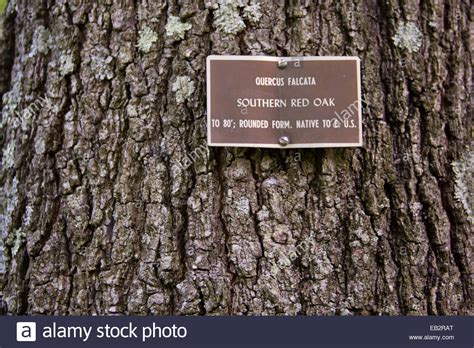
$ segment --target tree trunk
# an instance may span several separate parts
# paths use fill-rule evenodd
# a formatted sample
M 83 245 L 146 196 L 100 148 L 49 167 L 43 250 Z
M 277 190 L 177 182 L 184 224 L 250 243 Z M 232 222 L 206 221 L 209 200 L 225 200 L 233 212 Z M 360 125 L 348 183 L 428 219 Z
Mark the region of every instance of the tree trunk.
M 470 90 L 471 81 L 470 0 L 263 1 L 256 5 L 244 0 L 237 5 L 224 0 L 199 2 L 175 1 L 50 0 L 46 1 L 10 0 L 0 22 L 0 93 L 2 97 L 0 229 L 0 292 L 10 314 L 148 314 L 383 315 L 472 314 L 472 177 L 473 165 Z M 367 105 L 363 113 L 363 148 L 277 150 L 253 148 L 210 148 L 197 153 L 206 145 L 206 88 L 205 59 L 209 54 L 291 56 L 355 55 L 361 58 L 362 96 Z

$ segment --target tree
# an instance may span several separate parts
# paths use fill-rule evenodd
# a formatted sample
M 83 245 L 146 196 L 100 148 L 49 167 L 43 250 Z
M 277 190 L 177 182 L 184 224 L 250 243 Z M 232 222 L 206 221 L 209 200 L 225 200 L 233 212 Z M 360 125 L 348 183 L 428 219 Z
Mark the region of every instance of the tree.
M 1 170 L 1 294 L 10 314 L 229 314 L 386 315 L 472 314 L 472 149 L 471 104 L 470 1 L 445 0 L 409 1 L 272 1 L 232 3 L 226 0 L 198 2 L 172 1 L 9 1 L 2 18 L 0 37 L 0 87 L 2 115 L 0 146 L 3 150 Z M 206 147 L 205 58 L 210 54 L 293 56 L 316 55 L 355 55 L 361 58 L 363 99 L 367 103 L 363 113 L 363 147 L 285 150 Z

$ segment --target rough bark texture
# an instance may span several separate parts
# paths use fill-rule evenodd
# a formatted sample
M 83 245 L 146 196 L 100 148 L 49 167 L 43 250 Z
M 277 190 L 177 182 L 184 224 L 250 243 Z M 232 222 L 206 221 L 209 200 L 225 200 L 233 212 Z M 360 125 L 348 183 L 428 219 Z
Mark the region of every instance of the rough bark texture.
M 253 7 L 245 0 L 236 5 L 220 2 L 150 1 L 10 0 L 0 23 L 0 88 L 2 115 L 0 146 L 3 150 L 0 178 L 1 193 L 0 292 L 11 314 L 231 314 L 382 315 L 472 314 L 472 193 L 471 104 L 470 1 L 444 0 L 263 1 Z M 196 152 L 206 144 L 205 57 L 210 54 L 293 56 L 310 55 L 356 55 L 361 58 L 363 97 L 368 106 L 363 110 L 363 148 L 281 150 L 225 148 Z M 180 76 L 188 76 L 192 85 L 184 92 L 175 83 Z M 169 23 L 172 15 L 191 26 Z

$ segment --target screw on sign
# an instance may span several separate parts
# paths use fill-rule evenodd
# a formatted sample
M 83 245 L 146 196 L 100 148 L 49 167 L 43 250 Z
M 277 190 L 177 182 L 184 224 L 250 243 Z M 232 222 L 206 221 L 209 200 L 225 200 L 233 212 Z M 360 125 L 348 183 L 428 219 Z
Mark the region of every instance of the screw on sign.
M 288 145 L 290 141 L 288 137 L 287 136 L 283 136 L 279 138 L 279 144 L 283 146 L 284 146 Z
M 288 62 L 287 61 L 283 59 L 283 60 L 278 61 L 277 66 L 279 67 L 277 68 L 283 69 L 287 67 L 288 66 Z

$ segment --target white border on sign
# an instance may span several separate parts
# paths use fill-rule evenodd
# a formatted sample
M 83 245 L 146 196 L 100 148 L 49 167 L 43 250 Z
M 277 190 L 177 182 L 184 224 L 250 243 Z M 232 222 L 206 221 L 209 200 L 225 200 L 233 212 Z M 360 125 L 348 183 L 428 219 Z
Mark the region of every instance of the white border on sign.
M 323 56 L 317 57 L 313 56 L 293 57 L 280 57 L 258 56 L 243 56 L 221 55 L 208 55 L 206 61 L 206 70 L 207 84 L 206 88 L 207 94 L 207 142 L 208 146 L 219 147 L 249 147 L 272 148 L 286 149 L 290 148 L 320 148 L 343 147 L 359 147 L 363 145 L 362 136 L 362 115 L 361 92 L 360 65 L 360 59 L 356 56 Z M 277 62 L 281 60 L 320 61 L 343 60 L 355 60 L 357 69 L 357 81 L 358 103 L 359 133 L 359 142 L 355 143 L 307 143 L 289 144 L 285 146 L 277 144 L 239 143 L 211 143 L 211 99 L 210 94 L 211 88 L 210 83 L 211 79 L 210 66 L 211 60 L 235 60 L 258 61 L 268 61 Z

